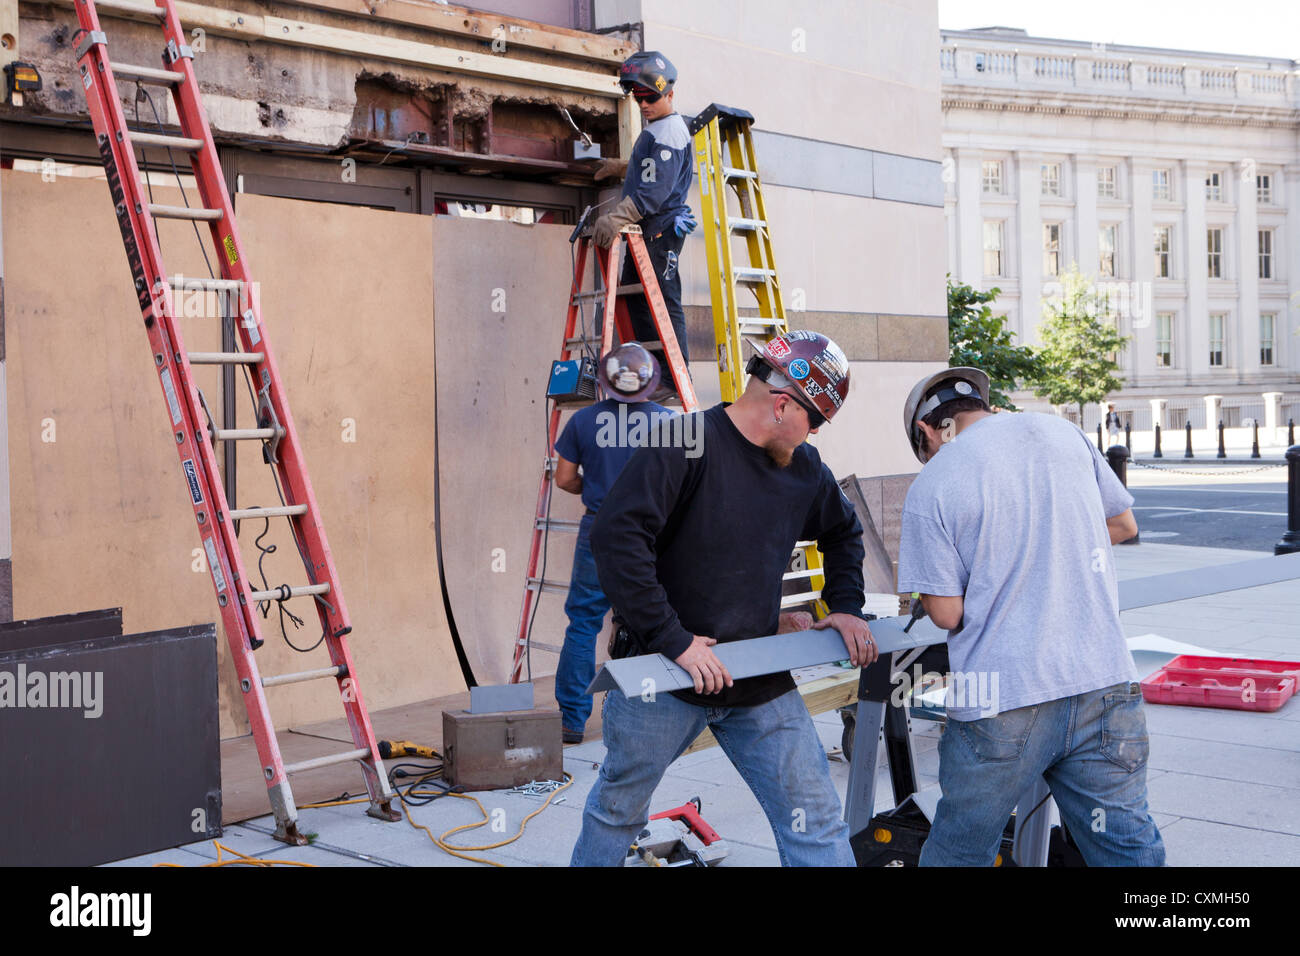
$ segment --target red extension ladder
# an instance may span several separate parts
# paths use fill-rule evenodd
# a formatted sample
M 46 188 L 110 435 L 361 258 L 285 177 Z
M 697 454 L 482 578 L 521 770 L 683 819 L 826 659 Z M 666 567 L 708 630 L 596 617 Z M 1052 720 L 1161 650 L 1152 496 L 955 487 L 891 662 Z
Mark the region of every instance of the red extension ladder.
M 157 0 L 157 8 L 114 0 L 99 3 L 106 12 L 156 15 L 162 26 L 161 67 L 111 63 L 95 0 L 77 0 L 79 70 L 161 386 L 169 413 L 170 425 L 245 702 L 276 823 L 276 838 L 292 843 L 307 843 L 297 826 L 297 811 L 287 777 L 295 772 L 358 760 L 370 798 L 369 815 L 388 821 L 399 819 L 345 639 L 351 625 L 280 377 L 270 347 L 194 71 L 193 58 L 172 0 Z M 163 264 L 154 222 L 161 217 L 208 223 L 222 276 L 201 282 L 203 290 L 239 296 L 238 352 L 186 352 L 175 310 L 173 288 Z M 284 764 L 264 693 L 266 687 L 333 677 L 353 735 L 354 749 L 293 764 Z M 259 603 L 308 597 L 317 608 L 331 667 L 262 678 L 252 652 L 263 643 L 255 611 Z M 303 561 L 307 584 L 257 591 L 251 589 L 233 524 L 238 519 L 285 517 Z M 278 507 L 230 510 L 215 452 L 215 442 L 261 441 L 264 460 L 271 464 L 283 504 Z M 191 372 L 195 364 L 231 365 L 250 375 L 257 398 L 257 429 L 219 429 L 210 420 Z M 145 194 L 134 150 L 148 146 L 189 153 L 201 200 L 201 207 L 153 205 Z M 116 83 L 122 80 L 168 88 L 173 97 L 182 128 L 179 136 L 129 130 Z

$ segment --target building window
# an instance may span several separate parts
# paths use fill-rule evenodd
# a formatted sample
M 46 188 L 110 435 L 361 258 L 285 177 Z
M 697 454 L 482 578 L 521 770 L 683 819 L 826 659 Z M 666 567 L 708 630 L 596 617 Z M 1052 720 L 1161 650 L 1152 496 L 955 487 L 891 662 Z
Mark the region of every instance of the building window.
M 1275 364 L 1274 354 L 1275 338 L 1276 315 L 1271 313 L 1260 314 L 1260 366 L 1271 366 Z
M 1112 277 L 1116 276 L 1115 262 L 1117 225 L 1112 224 L 1100 226 L 1099 233 L 1099 275 L 1106 277 Z
M 1222 278 L 1223 229 L 1219 228 L 1209 228 L 1207 233 L 1208 278 Z
M 984 276 L 1003 276 L 1002 252 L 1003 248 L 1003 223 L 998 221 L 985 220 L 983 224 Z
M 1060 163 L 1043 163 L 1041 167 L 1041 194 L 1045 196 L 1061 196 Z
M 1103 166 L 1098 168 L 1097 175 L 1097 194 L 1099 198 L 1108 198 L 1113 199 L 1117 197 L 1116 184 L 1116 166 Z
M 1003 194 L 1003 187 L 1002 170 L 1003 166 L 1001 161 L 982 161 L 982 191 L 986 194 Z
M 1209 366 L 1214 367 L 1224 367 L 1224 333 L 1226 322 L 1226 315 L 1222 313 L 1215 313 L 1209 315 Z
M 1153 193 L 1153 199 L 1161 201 L 1170 201 L 1172 197 L 1170 184 L 1171 182 L 1170 170 L 1166 168 L 1164 169 L 1156 169 L 1152 171 Z
M 1217 171 L 1208 174 L 1206 180 L 1206 200 L 1217 202 L 1222 201 L 1222 174 Z
M 1061 225 L 1057 223 L 1044 223 L 1043 228 L 1043 271 L 1045 275 L 1055 276 L 1059 274 L 1060 268 L 1060 243 Z
M 1258 277 L 1262 279 L 1269 279 L 1274 278 L 1273 269 L 1273 230 L 1258 230 Z
M 1262 204 L 1272 204 L 1273 200 L 1272 195 L 1272 178 L 1271 174 L 1261 174 L 1256 176 L 1257 203 Z
M 1155 276 L 1162 278 L 1171 278 L 1171 226 L 1156 226 L 1154 230 Z
M 1161 312 L 1156 314 L 1156 367 L 1171 368 L 1173 364 L 1173 325 L 1174 315 L 1170 312 Z

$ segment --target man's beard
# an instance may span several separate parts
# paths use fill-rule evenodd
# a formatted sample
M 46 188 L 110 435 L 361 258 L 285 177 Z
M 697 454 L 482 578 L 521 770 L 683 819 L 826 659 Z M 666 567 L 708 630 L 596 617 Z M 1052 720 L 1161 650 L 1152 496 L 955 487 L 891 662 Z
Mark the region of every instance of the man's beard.
M 773 441 L 764 446 L 764 450 L 772 461 L 780 468 L 784 469 L 790 465 L 793 457 L 794 449 L 788 447 L 777 442 Z

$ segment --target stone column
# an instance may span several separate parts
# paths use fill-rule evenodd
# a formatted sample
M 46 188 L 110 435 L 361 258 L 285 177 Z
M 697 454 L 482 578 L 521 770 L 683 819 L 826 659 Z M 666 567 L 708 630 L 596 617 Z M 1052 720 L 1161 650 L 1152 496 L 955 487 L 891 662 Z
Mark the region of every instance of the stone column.
M 1183 273 L 1186 277 L 1187 303 L 1186 368 L 1193 379 L 1205 377 L 1209 372 L 1207 278 L 1208 274 L 1207 255 L 1205 180 L 1207 163 L 1198 161 L 1188 161 L 1183 164 L 1182 198 L 1185 204 Z
M 1300 163 L 1292 163 L 1285 167 L 1281 176 L 1288 213 L 1284 227 L 1285 237 L 1275 244 L 1275 248 L 1279 245 L 1285 250 L 1288 303 L 1300 302 Z M 1280 309 L 1275 332 L 1275 361 L 1279 368 L 1291 370 L 1293 374 L 1300 369 L 1300 311 L 1295 308 Z
M 1221 402 L 1222 396 L 1216 394 L 1204 396 L 1206 416 L 1206 433 L 1217 445 L 1217 428 L 1221 413 Z
M 1097 207 L 1097 186 L 1096 159 L 1092 157 L 1076 157 L 1073 162 L 1075 178 L 1075 213 L 1076 235 L 1075 240 L 1076 260 L 1082 273 L 1086 275 L 1098 275 L 1099 281 L 1104 282 L 1109 279 L 1099 275 L 1099 227 Z
M 1015 168 L 1017 195 L 1017 226 L 1015 268 L 1011 274 L 1018 276 L 1020 281 L 1020 345 L 1041 345 L 1037 330 L 1043 316 L 1042 303 L 1044 278 L 1042 274 L 1042 219 L 1040 210 L 1042 154 L 1017 151 L 1013 158 Z
M 1263 393 L 1265 416 L 1263 427 L 1269 443 L 1275 443 L 1278 439 L 1278 430 L 1281 424 L 1280 419 L 1280 406 L 1283 393 L 1275 391 Z
M 963 147 L 952 150 L 956 166 L 957 177 L 956 186 L 956 220 L 958 259 L 955 267 L 958 280 L 980 289 L 983 275 L 983 238 L 981 154 L 977 149 Z M 1006 237 L 1004 236 L 1004 260 L 1006 256 Z
M 1154 428 L 1158 423 L 1163 433 L 1168 431 L 1167 410 L 1168 401 L 1164 399 L 1150 399 L 1152 426 L 1152 430 L 1154 435 Z M 1168 436 L 1162 433 L 1162 441 Z
M 1155 374 L 1154 269 L 1151 162 L 1129 159 L 1130 224 L 1127 241 L 1121 243 L 1125 256 L 1130 256 L 1130 312 L 1132 317 L 1130 351 L 1130 385 Z

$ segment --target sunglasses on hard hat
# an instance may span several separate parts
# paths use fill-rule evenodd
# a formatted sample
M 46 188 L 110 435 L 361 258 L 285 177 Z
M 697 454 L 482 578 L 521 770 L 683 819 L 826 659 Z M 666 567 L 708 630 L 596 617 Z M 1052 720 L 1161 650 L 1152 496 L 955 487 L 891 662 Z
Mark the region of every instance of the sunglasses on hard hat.
M 804 409 L 808 416 L 810 425 L 810 430 L 818 429 L 827 423 L 827 419 L 818 411 L 795 395 L 791 393 L 778 389 L 769 389 L 770 394 L 775 394 L 784 395 L 791 398 L 794 402 Z
M 631 91 L 639 103 L 653 104 L 657 102 L 662 98 L 662 94 L 643 87 L 636 87 Z

